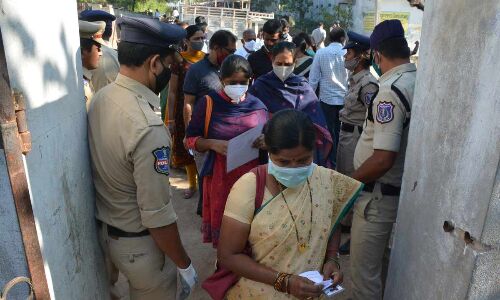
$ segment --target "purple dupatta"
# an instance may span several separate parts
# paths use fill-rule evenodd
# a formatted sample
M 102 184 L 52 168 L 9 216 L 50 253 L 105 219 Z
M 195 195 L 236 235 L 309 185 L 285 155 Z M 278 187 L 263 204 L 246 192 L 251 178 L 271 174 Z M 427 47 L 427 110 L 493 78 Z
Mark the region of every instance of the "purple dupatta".
M 329 157 L 333 144 L 319 100 L 306 79 L 304 77 L 293 74 L 283 82 L 272 71 L 258 78 L 249 89 L 249 93 L 260 99 L 266 106 L 271 114 L 273 114 L 284 109 L 297 109 L 309 115 L 316 127 L 316 145 L 315 162 L 319 165 L 327 167 L 331 167 Z

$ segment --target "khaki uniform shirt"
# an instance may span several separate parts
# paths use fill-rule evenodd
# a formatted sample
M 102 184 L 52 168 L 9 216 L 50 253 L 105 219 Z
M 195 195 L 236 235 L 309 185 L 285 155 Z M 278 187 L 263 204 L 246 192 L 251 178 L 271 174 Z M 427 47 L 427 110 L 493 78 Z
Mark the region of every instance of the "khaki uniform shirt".
M 88 110 L 90 103 L 94 94 L 94 89 L 92 83 L 92 75 L 91 71 L 83 67 L 83 76 L 84 92 L 85 102 Z
M 94 92 L 96 92 L 115 80 L 119 72 L 120 66 L 118 60 L 118 55 L 116 50 L 109 47 L 103 45 L 101 48 L 102 54 L 99 61 L 99 67 L 92 71 L 92 78 L 91 80 L 94 88 Z
M 171 138 L 168 130 L 164 125 L 159 116 L 154 113 L 152 107 L 159 107 L 159 98 L 150 89 L 138 82 L 119 73 L 114 83 L 110 84 L 95 95 L 88 112 L 89 128 L 88 135 L 96 195 L 97 219 L 127 232 L 139 232 L 149 228 L 155 228 L 164 226 L 174 223 L 177 218 L 170 199 L 169 172 L 169 164 L 171 144 Z
M 362 126 L 366 116 L 366 111 L 374 94 L 378 91 L 378 84 L 376 78 L 367 70 L 363 70 L 355 74 L 350 76 L 348 81 L 349 85 L 348 93 L 345 98 L 343 108 L 340 112 L 340 121 L 353 125 Z
M 404 126 L 405 122 L 410 119 L 410 113 L 407 109 L 391 86 L 395 84 L 408 101 L 411 108 L 413 97 L 416 75 L 416 66 L 411 63 L 407 63 L 394 68 L 381 76 L 379 80 L 380 86 L 379 91 L 373 102 L 372 107 L 373 121 L 366 120 L 365 126 L 356 148 L 354 158 L 354 167 L 356 169 L 373 154 L 374 149 L 398 152 L 397 158 L 392 168 L 377 181 L 385 184 L 389 184 L 397 187 L 401 186 L 406 147 L 408 134 L 408 126 Z

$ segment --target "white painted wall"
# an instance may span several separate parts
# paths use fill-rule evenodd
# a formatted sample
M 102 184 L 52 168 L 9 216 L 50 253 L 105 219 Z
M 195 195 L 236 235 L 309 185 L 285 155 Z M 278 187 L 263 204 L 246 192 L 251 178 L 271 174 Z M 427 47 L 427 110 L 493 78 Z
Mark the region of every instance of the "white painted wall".
M 83 97 L 81 61 L 80 56 L 76 1 L 60 0 L 0 0 L 0 20 L 12 87 L 21 90 L 27 99 L 27 112 L 29 128 L 32 134 L 33 150 L 25 159 L 33 207 L 52 298 L 65 300 L 92 299 L 105 299 L 107 294 L 105 274 L 101 252 L 97 242 L 94 215 L 94 194 L 91 177 L 87 140 L 86 112 Z

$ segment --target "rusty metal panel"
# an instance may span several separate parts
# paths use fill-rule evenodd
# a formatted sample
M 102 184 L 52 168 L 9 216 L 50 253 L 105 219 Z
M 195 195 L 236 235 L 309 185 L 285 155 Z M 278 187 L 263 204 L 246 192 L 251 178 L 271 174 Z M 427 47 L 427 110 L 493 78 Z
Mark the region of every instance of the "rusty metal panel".
M 16 117 L 16 108 L 14 104 L 9 78 L 2 36 L 0 28 L 0 72 L 2 73 L 0 77 L 0 128 L 10 182 L 12 190 L 25 250 L 28 267 L 31 277 L 36 299 L 41 300 L 46 300 L 50 298 L 47 282 L 44 269 L 44 265 L 37 234 L 24 166 L 22 154 L 22 147 Z

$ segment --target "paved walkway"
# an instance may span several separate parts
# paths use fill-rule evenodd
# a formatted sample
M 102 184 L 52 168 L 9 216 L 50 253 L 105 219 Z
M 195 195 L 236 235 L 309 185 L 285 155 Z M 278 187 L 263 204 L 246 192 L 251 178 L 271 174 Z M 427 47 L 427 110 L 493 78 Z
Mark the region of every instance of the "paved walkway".
M 196 213 L 198 194 L 195 194 L 192 199 L 183 199 L 183 192 L 188 186 L 184 172 L 172 170 L 170 182 L 171 184 L 173 199 L 173 204 L 178 216 L 178 223 L 183 243 L 191 258 L 201 280 L 203 280 L 213 273 L 215 264 L 216 252 L 210 244 L 203 244 L 201 241 L 201 234 L 200 230 L 201 224 L 201 218 Z M 348 255 L 341 257 L 341 264 L 345 273 L 344 286 L 347 291 L 331 299 L 343 300 L 350 298 L 350 285 L 348 265 Z M 209 300 L 210 298 L 206 292 L 199 285 L 195 290 L 190 299 L 195 300 Z M 125 278 L 121 277 L 119 281 L 119 285 L 123 295 L 127 294 L 128 285 Z M 172 263 L 170 263 L 171 275 L 172 279 L 170 283 L 173 291 L 175 289 L 176 281 L 175 269 Z M 124 296 L 122 300 L 128 300 L 128 296 Z

